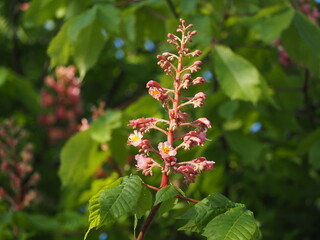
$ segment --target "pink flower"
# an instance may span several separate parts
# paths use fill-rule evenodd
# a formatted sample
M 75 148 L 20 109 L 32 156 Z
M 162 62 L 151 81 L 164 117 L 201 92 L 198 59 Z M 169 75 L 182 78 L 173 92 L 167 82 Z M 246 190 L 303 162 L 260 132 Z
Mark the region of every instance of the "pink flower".
M 202 171 L 212 170 L 213 168 L 213 164 L 215 164 L 215 162 L 213 161 L 209 161 L 204 157 L 198 157 L 197 159 L 193 160 L 193 162 L 198 164 L 197 169 L 197 170 Z
M 130 124 L 129 122 L 128 126 L 132 126 L 132 128 L 139 128 L 141 133 L 146 132 L 147 132 L 150 127 L 154 125 L 159 120 L 156 118 L 150 117 L 152 118 L 141 118 L 134 120 L 130 120 Z
M 137 146 L 140 148 L 139 152 L 143 153 L 148 155 L 151 149 L 153 149 L 150 141 L 146 139 L 142 139 L 141 143 Z
M 191 73 L 197 72 L 197 71 L 201 69 L 200 66 L 202 63 L 201 61 L 195 61 L 189 68 Z
M 204 106 L 204 99 L 206 99 L 206 95 L 202 92 L 197 93 L 194 97 L 193 97 L 191 101 L 194 106 L 194 108 L 201 107 L 203 104 Z
M 205 78 L 201 77 L 198 77 L 196 78 L 192 81 L 193 85 L 198 85 L 204 83 L 206 81 Z
M 158 82 L 151 80 L 146 84 L 147 89 L 148 88 L 153 87 L 158 88 L 162 88 L 160 84 Z
M 130 144 L 136 147 L 140 145 L 141 144 L 143 135 L 139 132 L 136 129 L 133 134 L 130 134 L 128 140 L 128 144 Z
M 190 149 L 197 145 L 200 146 L 200 145 L 202 146 L 204 141 L 206 140 L 206 133 L 205 131 L 198 133 L 200 132 L 193 131 L 191 131 L 185 135 L 183 145 L 184 149 Z
M 184 165 L 186 166 L 181 166 L 176 170 L 179 172 L 184 175 L 186 182 L 190 183 L 195 182 L 195 179 L 198 174 L 198 172 L 196 171 L 194 166 L 192 165 Z
M 163 159 L 165 159 L 169 157 L 174 156 L 177 154 L 176 150 L 167 142 L 160 142 L 158 145 L 158 147 L 160 154 Z
M 200 118 L 195 121 L 193 122 L 196 122 L 203 126 L 203 127 L 210 128 L 211 128 L 211 122 L 206 118 Z
M 140 170 L 142 170 L 142 173 L 147 176 L 151 176 L 152 174 L 152 168 L 154 165 L 154 160 L 151 158 L 138 154 L 140 155 L 136 155 L 135 158 L 137 162 L 136 167 Z
M 161 102 L 161 104 L 166 104 L 168 100 L 168 94 L 164 92 L 165 91 L 161 88 L 154 87 L 150 87 L 149 89 L 149 93 L 152 97 Z

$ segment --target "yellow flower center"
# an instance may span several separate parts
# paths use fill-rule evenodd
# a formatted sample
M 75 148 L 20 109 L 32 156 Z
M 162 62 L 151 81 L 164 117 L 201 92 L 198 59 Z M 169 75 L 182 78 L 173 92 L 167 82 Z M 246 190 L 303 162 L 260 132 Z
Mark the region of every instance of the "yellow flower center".
M 168 146 L 163 146 L 161 150 L 163 150 L 161 151 L 165 153 L 168 154 L 170 150 L 170 147 Z
M 158 89 L 155 89 L 151 91 L 151 95 L 158 95 L 159 93 Z
M 139 136 L 135 134 L 131 139 L 133 141 L 139 141 L 140 140 Z

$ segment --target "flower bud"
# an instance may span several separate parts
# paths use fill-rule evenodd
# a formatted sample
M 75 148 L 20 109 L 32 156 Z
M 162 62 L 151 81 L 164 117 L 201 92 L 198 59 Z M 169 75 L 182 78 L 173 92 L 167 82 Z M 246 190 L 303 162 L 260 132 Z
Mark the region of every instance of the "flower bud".
M 197 31 L 195 30 L 191 32 L 190 35 L 191 36 L 193 36 L 197 34 Z
M 153 87 L 158 88 L 162 88 L 160 84 L 158 82 L 151 80 L 146 84 L 147 89 L 148 88 Z
M 177 39 L 176 38 L 176 36 L 174 34 L 170 33 L 168 33 L 168 38 L 172 39 L 173 40 Z

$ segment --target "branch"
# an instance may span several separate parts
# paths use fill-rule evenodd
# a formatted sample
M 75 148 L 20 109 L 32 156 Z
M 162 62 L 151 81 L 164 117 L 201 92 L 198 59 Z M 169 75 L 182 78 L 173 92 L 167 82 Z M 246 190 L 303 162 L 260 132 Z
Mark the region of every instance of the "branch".
M 309 97 L 308 93 L 309 85 L 309 70 L 306 68 L 304 72 L 305 73 L 304 76 L 304 81 L 302 89 L 303 92 L 305 105 L 308 105 L 309 103 Z
M 161 203 L 158 204 L 154 206 L 153 207 L 148 217 L 144 223 L 140 232 L 138 236 L 137 240 L 143 240 L 144 237 L 146 233 L 158 210 L 161 205 Z
M 143 182 L 142 183 L 142 184 L 151 189 L 155 190 L 156 191 L 160 190 L 160 188 L 155 187 L 151 185 L 147 184 Z
M 181 199 L 192 202 L 197 203 L 199 203 L 199 201 L 195 199 L 190 198 L 179 195 L 177 195 L 174 197 Z
M 175 197 L 180 199 L 196 203 L 200 202 L 198 200 L 186 197 L 180 195 L 176 195 Z M 154 191 L 158 191 L 161 189 L 156 187 L 155 187 L 151 185 L 147 184 L 143 182 L 142 183 L 142 184 L 151 189 L 156 190 Z
M 174 5 L 172 1 L 171 0 L 167 0 L 167 3 L 169 7 L 175 18 L 179 19 L 180 17 L 176 10 Z

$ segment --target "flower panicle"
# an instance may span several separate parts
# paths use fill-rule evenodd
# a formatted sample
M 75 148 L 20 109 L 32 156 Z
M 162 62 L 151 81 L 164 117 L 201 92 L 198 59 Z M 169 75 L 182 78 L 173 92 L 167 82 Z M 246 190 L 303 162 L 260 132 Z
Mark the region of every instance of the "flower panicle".
M 128 125 L 135 129 L 133 133 L 129 135 L 128 144 L 140 149 L 135 158 L 137 162 L 136 166 L 138 170 L 142 170 L 142 174 L 149 176 L 152 175 L 152 167 L 161 167 L 163 174 L 179 173 L 183 175 L 187 183 L 194 182 L 197 175 L 204 171 L 213 169 L 214 161 L 209 161 L 202 156 L 190 161 L 184 162 L 178 161 L 178 150 L 188 150 L 198 146 L 203 146 L 208 139 L 206 138 L 207 130 L 212 127 L 210 121 L 205 117 L 190 121 L 188 113 L 183 110 L 184 106 L 191 105 L 195 108 L 201 107 L 205 104 L 206 94 L 202 92 L 197 93 L 191 97 L 182 97 L 181 91 L 190 87 L 202 84 L 206 82 L 205 78 L 200 76 L 191 76 L 200 70 L 202 62 L 199 60 L 195 60 L 188 66 L 183 66 L 183 59 L 187 57 L 198 57 L 203 53 L 199 50 L 191 51 L 186 45 L 194 40 L 192 39 L 198 32 L 192 29 L 194 24 L 187 24 L 185 20 L 180 19 L 180 24 L 177 29 L 178 36 L 172 33 L 168 34 L 167 42 L 175 47 L 177 51 L 176 53 L 167 52 L 157 55 L 158 62 L 157 63 L 163 71 L 173 79 L 173 88 L 164 88 L 158 81 L 150 80 L 146 85 L 149 94 L 168 110 L 168 120 L 153 117 L 130 120 Z M 159 131 L 166 135 L 167 141 L 159 142 L 157 148 L 153 147 L 151 141 L 144 138 L 144 135 L 152 129 Z M 187 128 L 195 128 L 192 130 Z

